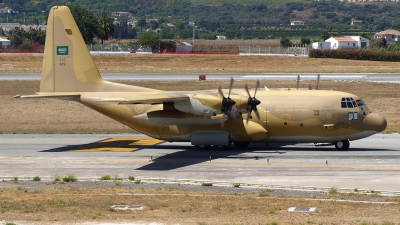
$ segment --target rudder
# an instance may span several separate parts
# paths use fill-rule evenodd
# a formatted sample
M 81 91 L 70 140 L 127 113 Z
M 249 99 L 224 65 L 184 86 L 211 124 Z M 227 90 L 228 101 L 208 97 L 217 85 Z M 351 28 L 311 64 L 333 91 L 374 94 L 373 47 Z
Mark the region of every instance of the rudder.
M 69 92 L 98 91 L 104 85 L 104 81 L 101 77 L 71 13 L 68 7 L 64 6 L 54 6 L 50 11 L 47 25 L 45 46 L 42 70 L 42 75 L 41 79 L 40 92 Z

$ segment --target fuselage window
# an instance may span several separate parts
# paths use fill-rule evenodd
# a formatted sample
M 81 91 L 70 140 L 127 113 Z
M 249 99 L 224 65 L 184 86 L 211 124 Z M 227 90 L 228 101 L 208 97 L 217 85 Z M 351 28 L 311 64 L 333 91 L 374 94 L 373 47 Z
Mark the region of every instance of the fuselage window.
M 358 120 L 358 112 L 354 112 L 353 115 L 353 120 Z
M 348 120 L 353 120 L 353 112 L 349 112 L 348 115 Z

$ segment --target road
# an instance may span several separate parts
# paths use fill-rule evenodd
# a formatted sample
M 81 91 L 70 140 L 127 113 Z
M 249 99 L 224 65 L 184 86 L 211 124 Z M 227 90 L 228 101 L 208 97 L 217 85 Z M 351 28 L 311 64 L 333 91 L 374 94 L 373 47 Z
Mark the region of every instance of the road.
M 0 139 L 0 179 L 10 179 L 16 176 L 20 179 L 37 176 L 48 179 L 57 174 L 64 176 L 70 174 L 76 175 L 78 179 L 93 179 L 106 175 L 123 177 L 134 176 L 140 179 L 184 180 L 188 181 L 211 182 L 230 184 L 237 182 L 254 185 L 296 187 L 328 188 L 333 187 L 352 190 L 356 187 L 360 190 L 376 190 L 396 192 L 400 196 L 400 157 L 399 134 L 378 134 L 365 139 L 351 142 L 351 148 L 347 151 L 336 151 L 332 146 L 316 147 L 312 144 L 283 145 L 273 144 L 266 146 L 262 144 L 252 144 L 247 150 L 239 149 L 198 151 L 188 143 L 167 143 L 155 141 L 142 135 L 73 135 L 1 134 Z
M 228 80 L 231 76 L 236 80 L 257 80 L 255 79 L 264 80 L 296 80 L 299 74 L 302 80 L 317 80 L 317 74 L 313 73 L 271 73 L 249 74 L 123 74 L 125 73 L 117 74 L 108 74 L 106 73 L 101 76 L 106 80 L 114 81 L 117 80 L 197 80 L 200 75 L 206 75 L 206 80 Z M 400 83 L 400 73 L 370 73 L 366 74 L 354 73 L 321 73 L 321 80 L 353 80 L 362 81 L 377 82 Z M 40 74 L 0 74 L 0 80 L 40 80 Z

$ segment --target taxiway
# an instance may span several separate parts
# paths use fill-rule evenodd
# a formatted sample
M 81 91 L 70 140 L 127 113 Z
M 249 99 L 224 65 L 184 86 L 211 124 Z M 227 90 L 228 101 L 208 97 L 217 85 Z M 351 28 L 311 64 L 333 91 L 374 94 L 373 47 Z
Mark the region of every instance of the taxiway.
M 2 134 L 0 138 L 0 179 L 9 179 L 13 177 L 23 179 L 39 176 L 45 179 L 51 179 L 55 174 L 63 175 L 73 174 L 79 179 L 93 179 L 106 175 L 122 177 L 134 176 L 141 179 L 183 180 L 200 182 L 241 183 L 256 185 L 282 185 L 288 187 L 333 187 L 340 188 L 391 191 L 400 193 L 400 155 L 399 134 L 378 134 L 362 140 L 352 141 L 349 151 L 336 151 L 333 146 L 322 146 L 316 147 L 312 144 L 293 144 L 287 145 L 271 144 L 267 146 L 261 143 L 250 145 L 248 149 L 237 149 L 233 147 L 228 150 L 221 150 L 199 151 L 188 143 L 168 143 L 148 138 L 142 135 L 70 135 Z

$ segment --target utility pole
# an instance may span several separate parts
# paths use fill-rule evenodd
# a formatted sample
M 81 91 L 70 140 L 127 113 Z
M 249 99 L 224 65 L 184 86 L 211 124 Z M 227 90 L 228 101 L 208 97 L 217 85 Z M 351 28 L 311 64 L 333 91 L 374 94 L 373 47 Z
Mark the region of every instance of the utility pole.
M 193 47 L 192 51 L 194 52 L 195 42 L 195 24 L 194 21 L 192 25 L 193 27 L 193 45 L 192 43 Z

